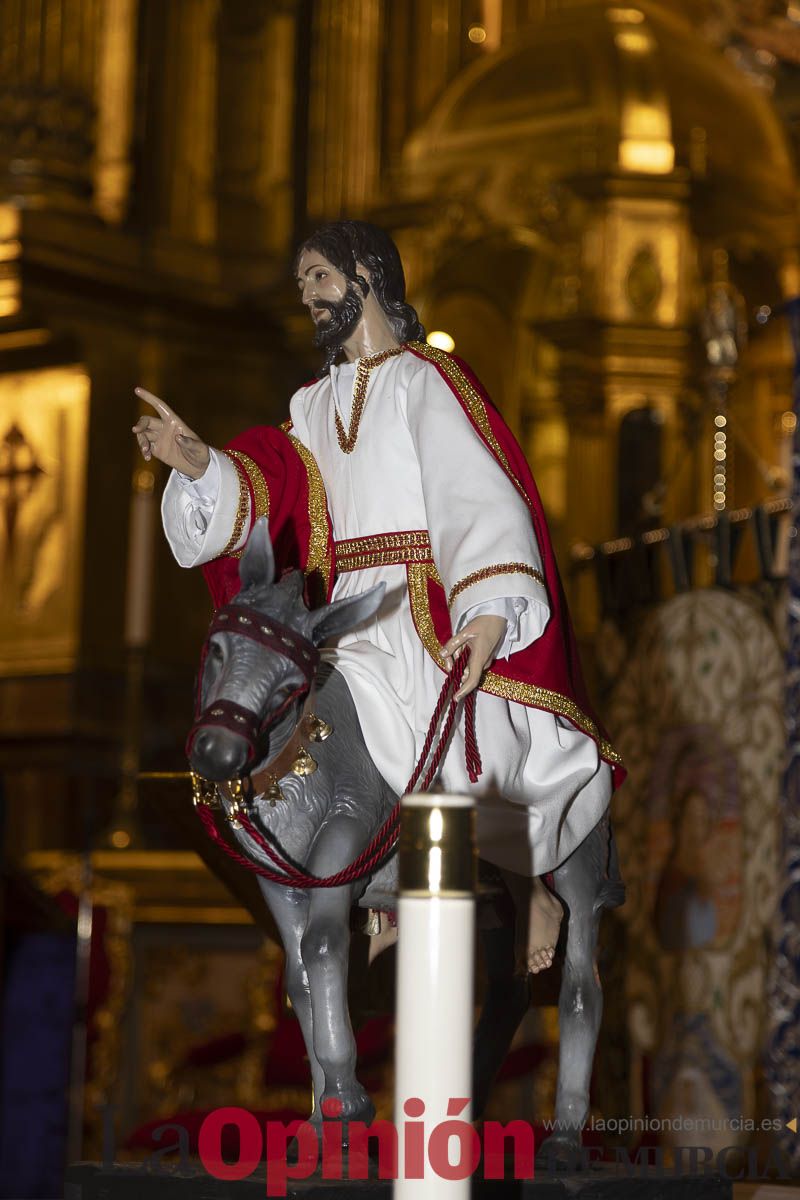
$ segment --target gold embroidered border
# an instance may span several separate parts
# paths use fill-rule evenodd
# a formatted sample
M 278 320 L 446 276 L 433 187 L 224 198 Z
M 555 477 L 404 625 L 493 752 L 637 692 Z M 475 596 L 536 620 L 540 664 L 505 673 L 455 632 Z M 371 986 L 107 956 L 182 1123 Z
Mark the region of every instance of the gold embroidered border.
M 335 544 L 337 556 L 365 553 L 376 551 L 401 550 L 410 547 L 423 547 L 432 554 L 429 535 L 427 530 L 414 530 L 370 535 L 358 538 L 338 540 Z
M 319 570 L 324 580 L 326 594 L 330 586 L 332 567 L 332 557 L 329 551 L 329 524 L 327 500 L 324 484 L 316 461 L 308 448 L 293 435 L 288 433 L 290 440 L 306 468 L 308 484 L 308 513 L 310 525 L 310 536 L 308 556 L 305 571 L 308 575 L 315 570 Z
M 389 565 L 398 565 L 407 562 L 433 562 L 433 556 L 428 530 L 414 530 L 370 535 L 352 539 L 344 539 L 335 543 L 336 571 L 350 571 Z
M 448 607 L 452 606 L 453 602 L 461 593 L 474 584 L 493 577 L 505 574 L 521 574 L 531 577 L 545 587 L 545 579 L 540 571 L 524 563 L 518 562 L 511 563 L 499 564 L 482 568 L 470 573 L 454 585 L 448 597 Z
M 247 483 L 247 479 L 244 469 L 234 456 L 229 454 L 227 456 L 235 468 L 239 485 L 239 495 L 237 509 L 231 535 L 227 544 L 221 553 L 221 558 L 232 554 L 242 534 L 249 507 L 250 495 Z
M 270 505 L 269 491 L 264 475 L 254 460 L 244 452 L 236 450 L 228 450 L 223 452 L 231 459 L 239 472 L 241 481 L 241 470 L 245 472 L 252 488 L 255 504 L 252 525 L 262 516 L 269 517 Z M 244 552 L 244 548 L 237 551 L 230 551 L 230 557 L 241 558 Z
M 432 562 L 431 552 L 429 548 L 421 547 L 409 547 L 405 549 L 379 551 L 369 554 L 336 555 L 336 562 L 337 572 L 346 572 L 382 566 L 397 565 L 409 562 Z
M 529 500 L 519 482 L 511 470 L 506 456 L 492 431 L 485 405 L 482 397 L 461 368 L 448 353 L 427 343 L 414 341 L 408 344 L 413 350 L 438 365 L 466 402 L 470 413 L 509 477 L 528 505 Z
M 350 454 L 355 448 L 365 405 L 372 371 L 390 358 L 403 353 L 405 349 L 404 344 L 358 359 L 352 397 L 351 412 L 348 430 L 345 430 L 338 408 L 334 405 L 335 425 L 339 447 L 343 453 Z
M 554 691 L 518 681 L 507 679 L 491 671 L 486 671 L 479 690 L 528 706 L 539 708 L 567 718 L 577 727 L 597 741 L 602 758 L 611 763 L 622 764 L 622 758 L 607 741 L 601 738 L 596 725 L 573 701 Z M 429 579 L 441 582 L 435 568 L 427 564 L 409 563 L 407 567 L 408 587 L 413 620 L 425 649 L 440 668 L 444 670 L 440 645 L 436 636 L 428 598 L 427 583 Z
M 261 517 L 269 515 L 270 507 L 270 501 L 268 487 L 264 475 L 255 461 L 246 453 L 236 450 L 229 450 L 225 452 L 232 458 L 238 461 L 246 472 L 253 490 L 255 505 L 254 522 Z
M 289 434 L 293 427 L 293 423 L 290 417 L 289 419 L 281 423 L 279 427 L 284 433 Z
M 434 564 L 424 564 L 408 563 L 407 568 L 407 577 L 410 605 L 414 624 L 426 650 L 440 669 L 445 670 L 444 663 L 441 654 L 441 647 L 436 636 L 428 599 L 427 584 L 429 579 L 442 583 Z

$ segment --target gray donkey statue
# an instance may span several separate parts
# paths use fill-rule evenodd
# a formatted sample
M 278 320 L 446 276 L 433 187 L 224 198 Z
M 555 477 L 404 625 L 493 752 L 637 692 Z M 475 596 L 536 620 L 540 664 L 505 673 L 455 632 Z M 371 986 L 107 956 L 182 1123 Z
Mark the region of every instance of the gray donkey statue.
M 197 716 L 189 742 L 190 765 L 197 776 L 214 783 L 240 849 L 248 860 L 275 873 L 274 861 L 236 819 L 243 811 L 262 838 L 280 848 L 284 861 L 321 879 L 343 870 L 368 847 L 398 800 L 371 762 L 345 680 L 332 665 L 319 662 L 318 646 L 373 616 L 382 601 L 384 585 L 311 611 L 304 605 L 302 575 L 296 571 L 275 582 L 273 551 L 264 517 L 255 526 L 240 564 L 241 591 L 233 602 L 218 611 L 212 623 L 202 662 Z M 259 884 L 284 943 L 286 988 L 301 1026 L 311 1068 L 314 1100 L 310 1121 L 321 1131 L 324 1101 L 340 1101 L 345 1143 L 348 1121 L 371 1122 L 375 1108 L 356 1076 L 356 1047 L 346 1003 L 351 909 L 395 887 L 393 858 L 371 874 L 338 887 L 302 888 L 259 877 Z M 621 904 L 624 897 L 610 825 L 605 817 L 554 874 L 554 889 L 568 916 L 560 1000 L 560 1055 L 554 1132 L 546 1145 L 560 1158 L 573 1159 L 588 1110 L 589 1083 L 602 1009 L 602 989 L 594 966 L 601 909 Z M 488 981 L 475 1039 L 473 1114 L 480 1117 L 492 1082 L 530 1000 L 527 978 L 516 970 L 513 920 L 483 934 Z M 225 782 L 249 778 L 252 785 L 244 789 Z

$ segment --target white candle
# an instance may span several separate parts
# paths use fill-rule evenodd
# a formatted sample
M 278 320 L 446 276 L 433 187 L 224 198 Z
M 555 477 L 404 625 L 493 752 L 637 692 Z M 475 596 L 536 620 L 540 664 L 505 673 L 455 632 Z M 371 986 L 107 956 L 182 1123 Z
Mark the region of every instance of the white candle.
M 395 1093 L 395 1120 L 398 1131 L 398 1178 L 394 1187 L 394 1200 L 468 1200 L 477 1135 L 471 1129 L 475 891 L 474 805 L 470 797 L 419 794 L 404 797 L 401 824 L 398 935 Z M 447 1178 L 451 1174 L 462 1174 L 464 1178 Z

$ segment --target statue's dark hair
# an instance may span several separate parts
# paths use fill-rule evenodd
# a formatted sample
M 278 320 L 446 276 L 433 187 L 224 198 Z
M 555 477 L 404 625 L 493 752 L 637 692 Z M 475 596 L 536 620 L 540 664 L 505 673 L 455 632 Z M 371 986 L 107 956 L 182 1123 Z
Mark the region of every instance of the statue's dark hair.
M 295 274 L 301 255 L 308 250 L 316 251 L 347 277 L 365 296 L 369 290 L 363 277 L 358 275 L 356 264 L 360 263 L 370 271 L 370 284 L 399 342 L 425 339 L 425 332 L 414 308 L 405 301 L 405 277 L 399 253 L 393 239 L 383 230 L 367 222 L 344 220 L 327 224 L 318 229 L 297 249 L 294 265 Z

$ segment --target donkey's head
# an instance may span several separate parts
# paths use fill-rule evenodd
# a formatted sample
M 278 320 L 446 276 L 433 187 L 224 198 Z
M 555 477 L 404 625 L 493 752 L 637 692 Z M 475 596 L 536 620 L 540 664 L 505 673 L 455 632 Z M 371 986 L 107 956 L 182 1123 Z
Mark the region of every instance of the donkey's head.
M 279 752 L 293 730 L 314 677 L 320 645 L 374 615 L 383 599 L 384 585 L 309 612 L 303 601 L 303 579 L 297 570 L 274 582 L 274 558 L 266 518 L 261 518 L 254 527 L 240 564 L 241 591 L 234 601 L 216 612 L 204 650 L 195 723 L 187 745 L 192 770 L 207 779 L 219 781 L 235 778 Z

